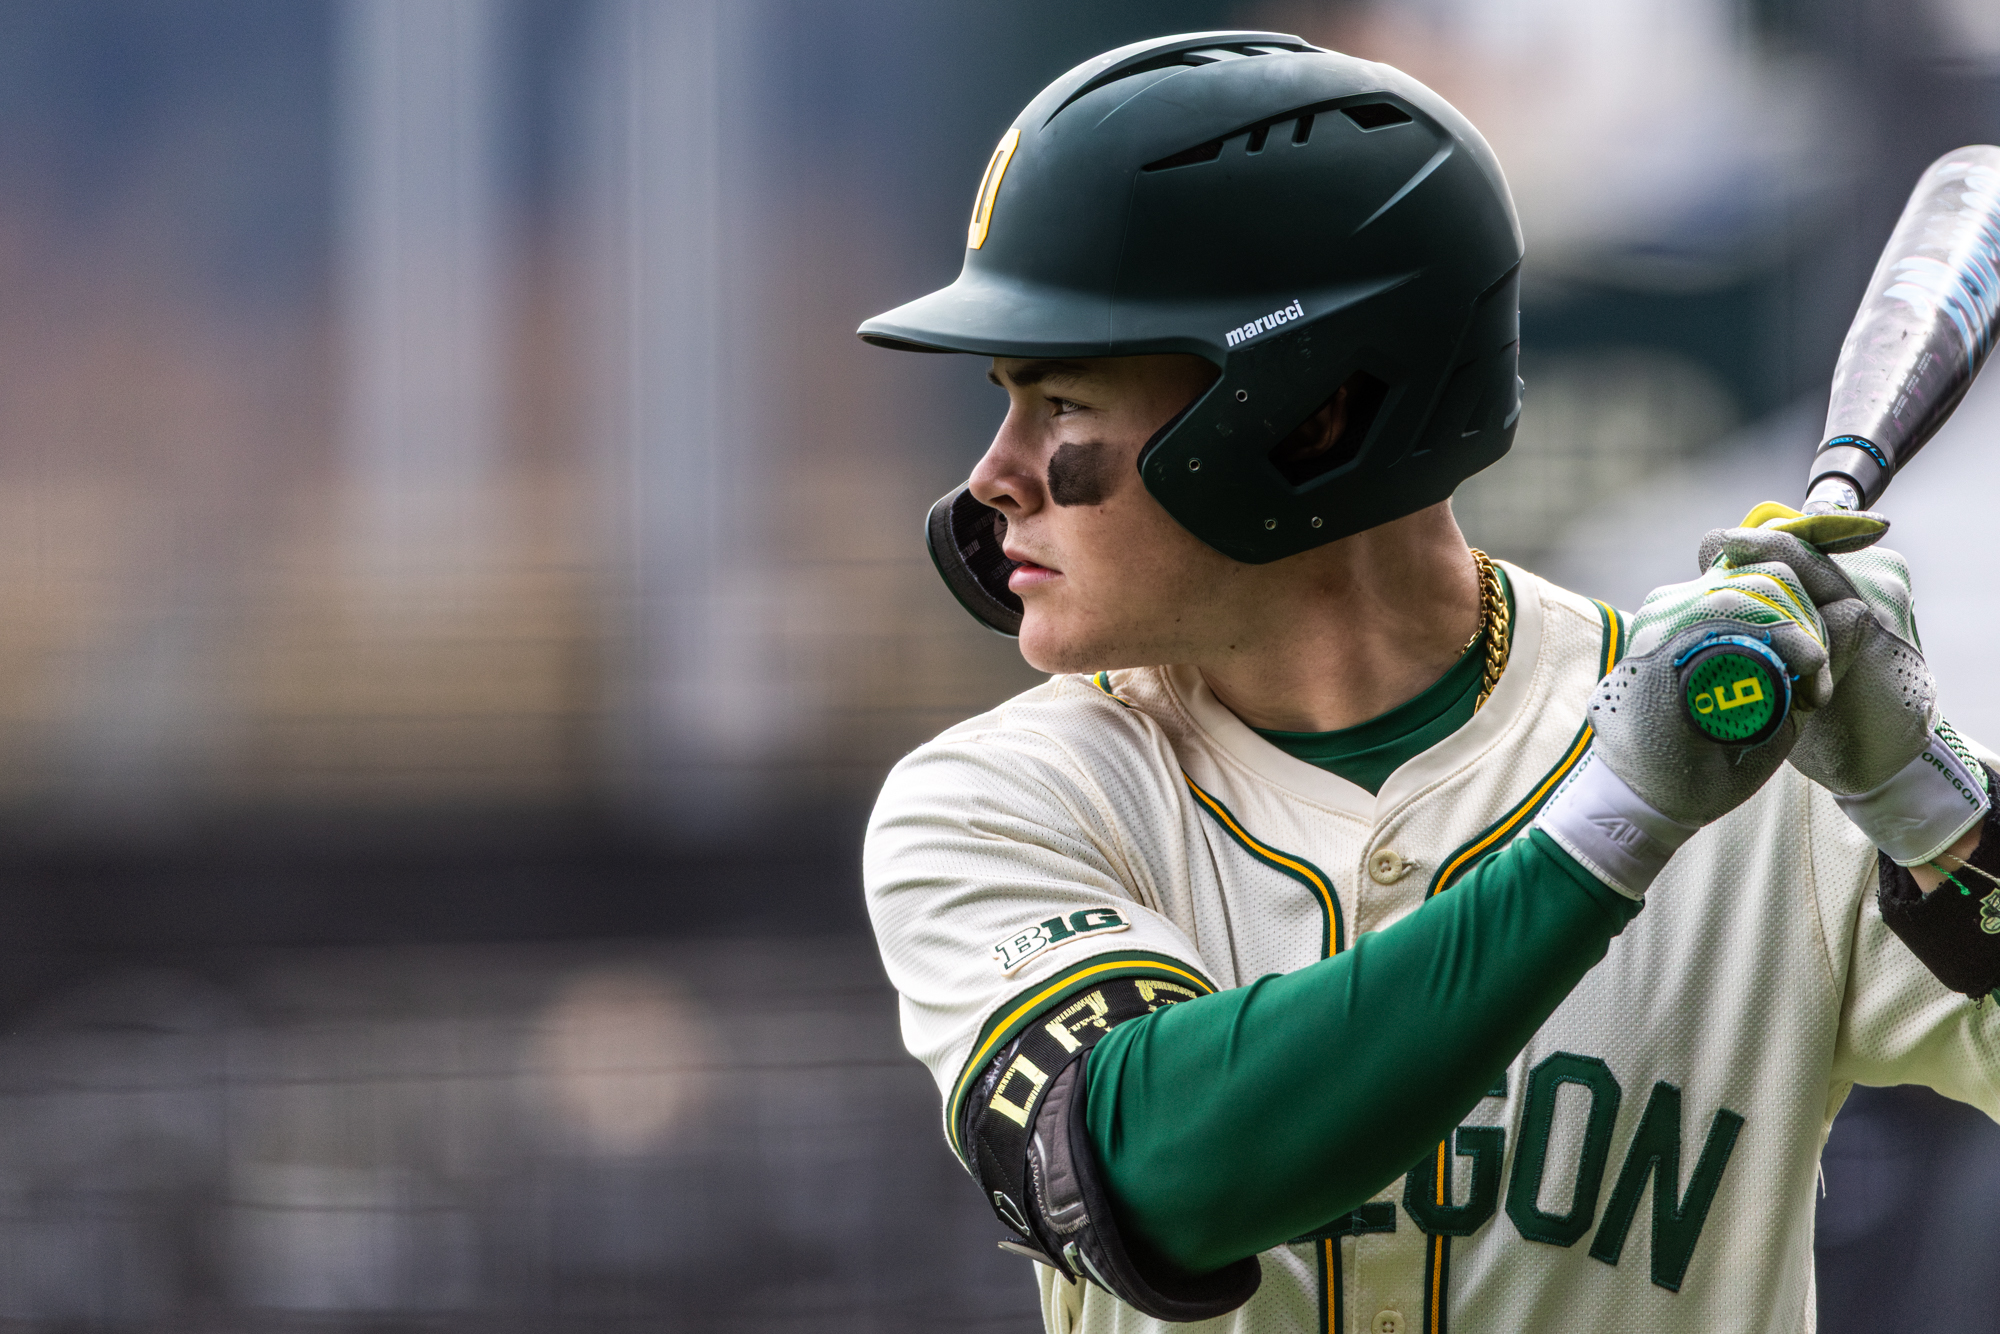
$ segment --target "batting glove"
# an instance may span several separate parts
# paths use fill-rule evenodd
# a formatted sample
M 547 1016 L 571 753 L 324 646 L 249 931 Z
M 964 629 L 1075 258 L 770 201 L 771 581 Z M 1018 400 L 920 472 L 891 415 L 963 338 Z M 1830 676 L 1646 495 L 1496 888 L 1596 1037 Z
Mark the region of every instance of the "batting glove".
M 1639 898 L 1673 852 L 1694 833 L 1750 798 L 1787 758 L 1807 717 L 1834 694 L 1823 623 L 1808 593 L 1788 566 L 1773 562 L 1711 568 L 1696 580 L 1655 589 L 1634 619 L 1631 651 L 1596 688 L 1588 712 L 1595 736 L 1590 754 L 1537 817 L 1537 824 L 1607 885 Z M 1790 694 L 1790 707 L 1776 727 L 1761 727 L 1744 745 L 1720 741 L 1693 726 L 1684 669 L 1715 647 L 1764 656 L 1775 688 Z M 1745 682 L 1712 707 L 1770 719 L 1781 705 Z
M 1909 565 L 1898 553 L 1875 545 L 1815 542 L 1814 520 L 1782 505 L 1765 504 L 1752 511 L 1742 527 L 1708 533 L 1699 552 L 1705 569 L 1776 563 L 1790 568 L 1813 599 L 1826 625 L 1834 698 L 1807 719 L 1789 761 L 1830 792 L 1855 824 L 1892 860 L 1905 867 L 1934 861 L 1985 815 L 1991 804 L 1987 771 L 1939 714 L 1934 682 L 1920 650 Z M 1869 544 L 1888 526 L 1880 520 Z

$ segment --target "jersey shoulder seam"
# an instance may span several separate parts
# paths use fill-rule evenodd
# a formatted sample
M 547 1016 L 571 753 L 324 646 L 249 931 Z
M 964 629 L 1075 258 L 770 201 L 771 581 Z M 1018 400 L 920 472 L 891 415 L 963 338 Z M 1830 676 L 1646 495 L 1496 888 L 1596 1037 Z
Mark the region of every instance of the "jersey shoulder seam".
M 1599 626 L 1602 610 L 1612 610 L 1608 603 L 1563 587 L 1531 571 L 1525 571 L 1508 563 L 1509 574 L 1519 579 L 1532 578 L 1539 584 L 1543 609 L 1558 609 L 1589 626 Z M 1620 621 L 1630 619 L 1625 613 L 1617 612 Z
M 1139 850 L 1133 847 L 1098 774 L 1091 769 L 1063 738 L 1049 734 L 1047 739 L 1066 759 L 1081 789 L 1096 808 L 1096 814 L 1104 829 L 1108 831 L 1118 857 L 1117 879 L 1135 902 L 1164 915 L 1164 905 L 1140 886 L 1132 868 L 1140 863 Z M 1105 708 L 1135 714 L 1146 721 L 1128 723 L 1144 732 L 1148 724 L 1155 733 L 1161 730 L 1159 723 L 1141 708 L 1110 694 L 1109 688 L 1100 690 Z M 1155 742 L 1164 742 L 1165 738 L 1154 736 Z
M 1089 806 L 1095 821 L 1077 820 L 1083 830 L 1095 825 L 1088 840 L 1106 855 L 1111 873 L 1133 902 L 1159 913 L 1164 906 L 1141 887 L 1133 869 L 1141 861 L 1106 792 L 1102 774 L 1084 760 L 1058 727 L 997 723 L 992 727 L 955 736 L 947 732 L 915 749 L 898 767 L 925 753 L 941 755 L 955 748 L 991 747 L 1028 760 L 1020 775 L 1045 790 L 1056 804 L 1075 815 L 1070 798 L 1048 776 L 1034 771 L 1037 762 L 1061 774 Z M 1160 724 L 1144 709 L 1092 687 L 1087 677 L 1051 678 L 1065 704 L 1080 704 L 1143 734 L 1148 728 L 1159 729 Z M 1099 829 L 1108 837 L 1104 841 L 1094 835 Z M 1148 763 L 1142 752 L 1136 756 L 1142 765 Z M 1179 775 L 1172 775 L 1177 790 Z

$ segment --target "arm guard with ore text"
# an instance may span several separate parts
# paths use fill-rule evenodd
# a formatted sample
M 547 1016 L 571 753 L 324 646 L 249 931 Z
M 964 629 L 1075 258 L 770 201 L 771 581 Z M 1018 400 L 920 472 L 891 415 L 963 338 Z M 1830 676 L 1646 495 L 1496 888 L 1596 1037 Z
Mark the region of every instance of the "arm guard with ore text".
M 1195 995 L 1185 987 L 1161 979 L 1126 977 L 1070 997 L 1032 1021 L 987 1067 L 966 1103 L 963 1139 L 973 1170 L 997 1215 L 1020 1239 L 1018 1246 L 1074 1281 L 1086 1277 L 1119 1300 L 1156 1319 L 1187 1323 L 1223 1315 L 1247 1302 L 1259 1285 L 1261 1270 L 1254 1256 L 1203 1276 L 1182 1275 L 1157 1262 L 1142 1265 L 1119 1230 L 1096 1158 L 1086 1120 L 1087 1056 L 1095 1043 L 1117 1025 Z

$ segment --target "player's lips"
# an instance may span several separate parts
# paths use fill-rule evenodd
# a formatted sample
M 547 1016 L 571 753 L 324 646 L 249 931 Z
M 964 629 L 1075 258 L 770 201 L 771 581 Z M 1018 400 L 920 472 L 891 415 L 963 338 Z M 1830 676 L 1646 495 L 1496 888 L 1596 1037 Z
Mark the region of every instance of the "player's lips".
M 1016 563 L 1016 567 L 1009 576 L 1008 587 L 1017 595 L 1061 577 L 1060 571 L 1002 549 L 1004 554 Z

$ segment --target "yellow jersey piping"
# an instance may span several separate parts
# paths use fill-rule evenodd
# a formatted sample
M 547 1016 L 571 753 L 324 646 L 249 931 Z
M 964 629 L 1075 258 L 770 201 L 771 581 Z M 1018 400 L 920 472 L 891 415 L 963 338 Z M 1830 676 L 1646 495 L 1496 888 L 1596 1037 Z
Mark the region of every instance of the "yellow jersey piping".
M 1528 796 L 1482 836 L 1453 856 L 1435 878 L 1426 898 L 1444 891 L 1462 871 L 1502 840 L 1511 836 L 1536 812 L 1554 786 L 1571 771 L 1587 749 L 1594 733 L 1587 720 L 1573 739 L 1563 759 L 1551 770 Z M 1607 604 L 1593 599 L 1601 614 L 1604 624 L 1604 649 L 1600 677 L 1608 674 L 1622 654 L 1623 626 L 1619 613 Z
M 1220 801 L 1207 793 L 1183 769 L 1183 779 L 1195 798 L 1235 841 L 1254 856 L 1311 888 L 1319 898 L 1325 915 L 1327 926 L 1323 957 L 1331 957 L 1340 950 L 1343 924 L 1339 905 L 1330 880 L 1320 869 L 1301 858 L 1275 850 L 1250 835 Z

